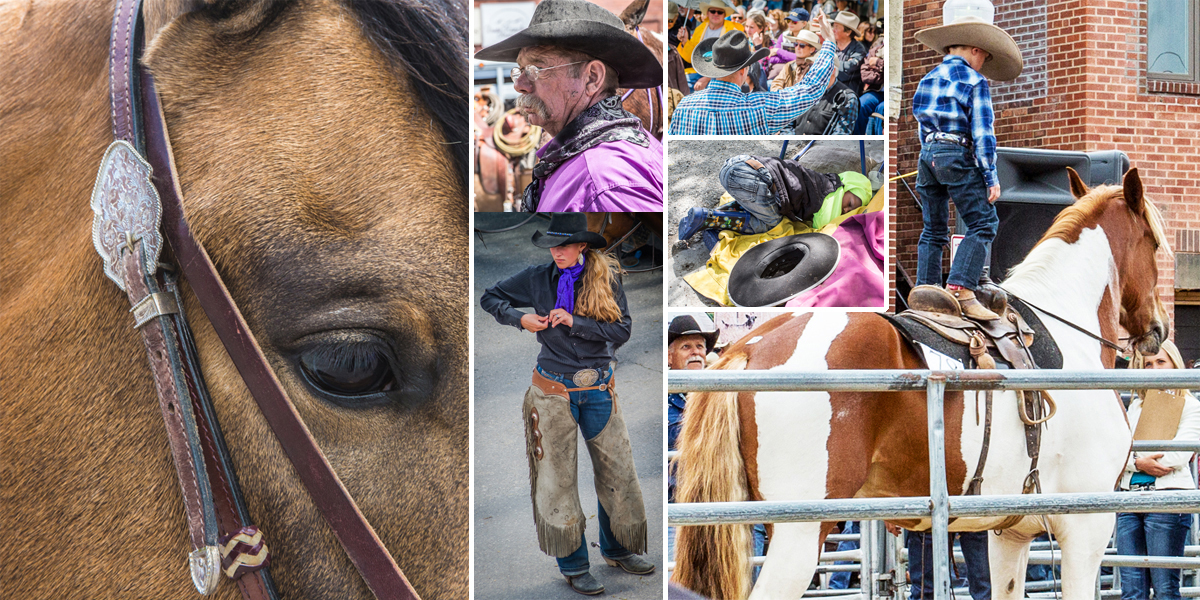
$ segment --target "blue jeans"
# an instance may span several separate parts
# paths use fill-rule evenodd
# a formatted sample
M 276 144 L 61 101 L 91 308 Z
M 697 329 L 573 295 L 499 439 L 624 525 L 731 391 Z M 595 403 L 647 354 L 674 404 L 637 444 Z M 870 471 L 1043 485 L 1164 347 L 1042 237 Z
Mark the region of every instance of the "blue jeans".
M 609 391 L 590 390 L 568 393 L 572 415 L 586 441 L 598 436 L 607 424 L 612 411 L 612 397 Z M 602 504 L 598 503 L 598 514 L 600 546 L 602 555 L 612 559 L 624 559 L 632 554 L 618 543 L 611 530 L 609 517 Z M 588 572 L 590 568 L 586 535 L 581 535 L 580 545 L 574 552 L 566 557 L 556 559 L 561 573 L 567 576 L 575 576 Z M 545 370 L 538 366 L 537 371 L 545 377 L 563 384 L 569 388 L 578 387 L 569 378 Z M 603 369 L 601 377 L 592 385 L 598 385 L 609 382 L 612 375 L 611 369 Z
M 1161 556 L 1183 556 L 1187 533 L 1190 527 L 1192 518 L 1190 514 L 1156 513 L 1119 513 L 1117 519 L 1117 531 L 1116 538 L 1118 553 L 1122 555 Z M 1181 571 L 1176 569 L 1120 567 L 1121 599 L 1130 600 L 1143 600 L 1150 597 L 1150 588 L 1153 587 L 1156 600 L 1181 600 L 1180 583 Z
M 719 174 L 719 182 L 749 215 L 745 219 L 745 227 L 742 232 L 756 234 L 765 232 L 778 225 L 782 218 L 779 213 L 779 199 L 770 189 L 772 178 L 767 168 L 755 169 L 745 162 L 751 156 L 745 155 L 738 155 L 728 159 Z
M 984 532 L 955 532 L 950 534 L 953 543 L 953 536 L 957 535 L 963 552 L 966 565 L 966 578 L 969 592 L 973 600 L 990 600 L 990 567 L 987 551 L 987 536 L 989 532 Z M 910 598 L 914 600 L 933 598 L 934 579 L 933 568 L 933 545 L 932 534 L 928 532 L 910 532 L 906 533 L 906 544 L 909 554 L 909 576 L 912 582 L 910 589 Z
M 757 524 L 752 526 L 753 556 L 757 557 L 761 556 L 765 556 L 766 542 L 766 530 L 764 524 Z M 756 582 L 761 570 L 761 566 L 755 566 L 752 570 L 752 583 Z
M 972 152 L 968 148 L 955 144 L 938 142 L 922 146 L 918 171 L 917 188 L 922 204 L 923 229 L 918 242 L 917 285 L 938 285 L 941 281 L 941 260 L 943 248 L 949 243 L 949 202 L 954 201 L 958 217 L 967 227 L 967 232 L 958 249 L 946 283 L 974 290 L 986 263 L 990 246 L 996 235 L 998 220 L 995 207 L 987 201 L 987 189 L 981 169 L 977 166 Z
M 860 109 L 854 132 L 855 135 L 867 135 L 867 125 L 871 115 L 882 102 L 883 96 L 881 91 L 866 91 L 860 97 Z
M 840 571 L 830 574 L 829 589 L 848 589 L 850 580 L 852 573 L 848 571 Z M 853 541 L 841 541 L 837 547 L 837 551 L 844 551 L 859 549 L 859 542 Z M 842 531 L 843 534 L 853 534 L 860 533 L 860 524 L 856 521 L 848 521 L 845 528 Z M 836 561 L 835 565 L 851 564 L 851 561 Z

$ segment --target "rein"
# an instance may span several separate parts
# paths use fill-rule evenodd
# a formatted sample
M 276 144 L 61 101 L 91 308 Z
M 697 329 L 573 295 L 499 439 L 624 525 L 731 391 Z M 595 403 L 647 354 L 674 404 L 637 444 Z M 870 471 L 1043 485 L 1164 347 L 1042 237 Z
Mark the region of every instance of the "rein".
M 380 599 L 417 600 L 417 594 L 348 493 L 287 396 L 203 247 L 193 236 L 183 213 L 182 198 L 161 106 L 151 74 L 140 69 L 142 25 L 141 0 L 119 0 L 114 13 L 110 51 L 110 85 L 114 140 L 105 153 L 92 195 L 94 245 L 104 261 L 105 274 L 127 293 L 146 348 L 184 501 L 192 551 L 189 556 L 190 571 L 198 593 L 215 593 L 221 573 L 237 581 L 245 598 L 276 600 L 279 596 L 268 573 L 269 553 L 261 531 L 251 523 L 200 371 L 198 358 L 182 308 L 174 267 L 158 262 L 165 239 L 199 302 L 308 493 L 372 592 Z
M 1076 324 L 1068 320 L 1042 308 L 1018 296 L 1005 288 L 1006 293 L 1032 308 L 1047 315 L 1072 328 L 1100 342 L 1104 345 L 1120 353 L 1125 353 L 1129 347 L 1121 347 L 1115 343 L 1095 334 Z
M 647 100 L 650 111 L 650 126 L 647 130 L 653 132 L 654 120 L 654 109 L 655 105 L 654 98 L 656 91 L 659 98 L 662 98 L 662 84 L 654 88 L 645 88 L 647 95 Z M 621 97 L 621 101 L 623 102 L 632 95 L 635 89 L 630 87 Z M 635 26 L 634 30 L 637 34 L 638 41 L 644 44 L 644 40 L 641 32 L 640 27 Z

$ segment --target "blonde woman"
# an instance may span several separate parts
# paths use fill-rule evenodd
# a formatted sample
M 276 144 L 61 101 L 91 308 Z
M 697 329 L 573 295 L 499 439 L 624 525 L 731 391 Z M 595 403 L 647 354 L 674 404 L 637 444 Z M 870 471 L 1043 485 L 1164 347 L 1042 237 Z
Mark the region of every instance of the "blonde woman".
M 591 575 L 584 526 L 587 520 L 579 501 L 576 468 L 577 430 L 582 432 L 592 458 L 598 499 L 599 546 L 607 564 L 633 574 L 649 575 L 656 565 L 636 555 L 647 552 L 647 529 L 645 511 L 628 435 L 614 390 L 610 345 L 621 345 L 630 338 L 631 321 L 615 261 L 601 251 L 606 244 L 604 237 L 586 230 L 586 213 L 554 213 L 546 232 L 534 232 L 532 244 L 550 250 L 551 263 L 532 266 L 484 291 L 480 304 L 500 323 L 535 333 L 541 349 L 523 407 L 535 523 L 541 550 L 557 559 L 560 571 L 574 591 L 587 595 L 601 594 L 605 588 Z
M 1196 442 L 1200 439 L 1200 402 L 1186 390 L 1140 390 L 1131 402 L 1128 411 L 1128 418 L 1136 440 L 1168 440 Z M 1183 556 L 1186 536 L 1192 520 L 1191 514 L 1147 513 L 1119 513 L 1117 520 L 1117 549 L 1121 555 Z M 1187 465 L 1194 454 L 1188 451 L 1131 453 L 1120 487 L 1122 491 L 1182 490 L 1198 488 Z M 1180 569 L 1169 569 L 1120 567 L 1122 599 L 1149 599 L 1152 586 L 1155 598 L 1162 600 L 1180 600 Z M 1135 353 L 1131 368 L 1170 369 L 1186 368 L 1176 345 L 1167 339 L 1157 354 L 1145 357 Z

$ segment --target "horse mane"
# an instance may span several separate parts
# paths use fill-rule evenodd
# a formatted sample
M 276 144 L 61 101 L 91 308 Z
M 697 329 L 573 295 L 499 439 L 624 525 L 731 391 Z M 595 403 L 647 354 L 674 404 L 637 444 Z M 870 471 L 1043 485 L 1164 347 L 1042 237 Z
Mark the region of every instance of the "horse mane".
M 1097 221 L 1100 214 L 1107 206 L 1109 202 L 1117 198 L 1123 198 L 1123 187 L 1104 184 L 1095 188 L 1071 205 L 1063 209 L 1050 227 L 1038 242 L 1035 247 L 1050 239 L 1060 239 L 1068 243 L 1075 243 L 1084 228 Z M 1163 218 L 1158 208 L 1149 199 L 1144 199 L 1145 217 L 1158 247 L 1165 250 L 1169 256 L 1173 254 L 1165 233 Z
M 455 171 L 465 189 L 468 157 L 468 120 L 461 109 L 468 101 L 467 91 L 469 76 L 466 65 L 467 20 L 452 16 L 467 14 L 467 5 L 460 0 L 346 0 L 347 5 L 354 11 L 366 36 L 398 67 L 407 73 L 418 95 L 438 122 L 455 162 Z

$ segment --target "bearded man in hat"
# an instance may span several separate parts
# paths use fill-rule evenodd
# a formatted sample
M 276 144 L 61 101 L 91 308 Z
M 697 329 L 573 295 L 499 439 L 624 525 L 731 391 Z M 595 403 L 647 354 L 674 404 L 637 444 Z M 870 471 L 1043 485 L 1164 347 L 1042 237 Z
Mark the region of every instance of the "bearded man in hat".
M 515 89 L 521 94 L 516 105 L 531 123 L 541 127 L 554 138 L 536 152 L 539 160 L 533 171 L 533 181 L 523 192 L 523 206 L 527 212 L 658 212 L 663 210 L 662 144 L 642 128 L 640 120 L 622 107 L 617 87 L 642 89 L 661 86 L 663 75 L 662 66 L 647 47 L 625 31 L 622 21 L 610 12 L 586 0 L 546 0 L 538 4 L 528 28 L 475 54 L 477 59 L 518 63 L 512 72 Z
M 836 47 L 832 41 L 832 30 L 824 15 L 818 14 L 813 21 L 822 31 L 827 40 L 813 58 L 813 65 L 796 86 L 772 92 L 750 94 L 744 90 L 749 84 L 748 67 L 770 54 L 766 47 L 752 52 L 747 36 L 741 31 L 728 32 L 717 39 L 707 39 L 700 43 L 692 57 L 692 64 L 699 73 L 713 79 L 706 88 L 683 99 L 671 117 L 670 133 L 676 135 L 770 135 L 782 132 L 822 97 L 828 87 L 833 72 Z
M 715 325 L 705 316 L 698 317 L 688 314 L 675 317 L 670 323 L 668 330 L 668 368 L 674 370 L 703 370 L 706 366 L 707 355 L 713 351 L 718 335 Z M 668 397 L 668 450 L 675 450 L 677 437 L 682 426 L 682 420 L 686 402 L 686 395 L 679 393 L 670 393 Z M 674 477 L 672 473 L 669 488 L 670 493 L 674 487 Z M 700 321 L 704 321 L 704 326 L 700 326 Z
M 922 147 L 919 159 L 917 189 L 922 200 L 923 229 L 918 244 L 917 286 L 910 292 L 909 305 L 914 309 L 956 313 L 975 320 L 992 321 L 1000 317 L 976 299 L 975 291 L 981 284 L 999 221 L 993 203 L 1001 196 L 995 165 L 995 139 L 988 79 L 1007 81 L 1019 76 L 1023 67 L 1021 53 L 1010 34 L 977 16 L 959 16 L 950 12 L 944 25 L 919 31 L 915 36 L 919 42 L 944 54 L 943 61 L 920 81 L 912 103 Z M 947 281 L 947 290 L 940 289 L 942 250 L 949 241 L 948 202 L 954 201 L 958 217 L 967 227 L 967 233 L 956 252 Z
M 593 465 L 598 503 L 599 547 L 607 565 L 638 575 L 649 575 L 656 566 L 637 555 L 647 552 L 647 520 L 629 438 L 616 393 L 610 346 L 624 344 L 630 337 L 632 323 L 615 261 L 602 252 L 606 244 L 604 237 L 588 231 L 585 213 L 554 213 L 546 232 L 535 232 L 531 243 L 550 252 L 552 262 L 530 267 L 486 290 L 479 302 L 499 323 L 535 333 L 541 348 L 523 406 L 534 517 L 540 550 L 557 558 L 558 566 L 573 591 L 587 595 L 601 594 L 605 588 L 591 575 L 584 529 L 587 520 L 580 503 L 576 473 L 577 430 L 583 434 Z

